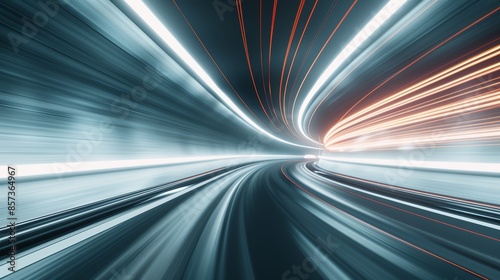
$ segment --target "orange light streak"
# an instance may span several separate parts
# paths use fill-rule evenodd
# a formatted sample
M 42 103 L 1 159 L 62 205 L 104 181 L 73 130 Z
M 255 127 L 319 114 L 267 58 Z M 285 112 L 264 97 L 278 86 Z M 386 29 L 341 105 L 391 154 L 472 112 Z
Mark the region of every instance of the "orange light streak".
M 487 75 L 500 71 L 500 62 L 497 62 L 500 55 L 500 44 L 491 48 L 433 75 L 402 90 L 395 92 L 384 98 L 346 117 L 335 124 L 326 134 L 324 138 L 325 147 L 331 151 L 342 150 L 390 149 L 403 147 L 412 142 L 431 143 L 440 145 L 458 142 L 471 141 L 494 141 L 500 139 L 500 124 L 497 119 L 487 116 L 494 110 L 500 109 L 500 92 L 498 78 L 492 79 L 485 82 L 476 82 L 472 86 L 467 84 Z M 452 124 L 446 124 L 446 120 L 452 120 L 464 115 L 473 116 L 473 121 L 469 120 L 467 126 L 460 122 L 460 132 Z M 437 140 L 430 137 L 438 132 L 446 133 L 446 137 Z

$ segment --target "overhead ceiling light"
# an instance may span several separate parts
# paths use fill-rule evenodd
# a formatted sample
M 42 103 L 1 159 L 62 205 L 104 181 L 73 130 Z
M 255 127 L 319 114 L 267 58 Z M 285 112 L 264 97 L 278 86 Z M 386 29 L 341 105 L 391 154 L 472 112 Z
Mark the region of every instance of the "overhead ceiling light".
M 336 57 L 322 74 L 308 93 L 301 106 L 298 115 L 298 127 L 301 134 L 311 141 L 317 144 L 321 144 L 313 139 L 305 133 L 303 125 L 305 111 L 315 96 L 318 92 L 330 78 L 333 74 L 352 54 L 360 46 L 386 21 L 407 1 L 405 0 L 390 0 L 368 23 L 346 46 Z
M 270 133 L 258 125 L 241 110 L 217 85 L 189 53 L 180 43 L 161 22 L 149 8 L 140 0 L 124 0 L 154 32 L 182 59 L 215 94 L 236 114 L 248 124 L 260 132 L 271 138 L 284 143 L 305 148 L 318 148 L 296 144 L 279 138 Z

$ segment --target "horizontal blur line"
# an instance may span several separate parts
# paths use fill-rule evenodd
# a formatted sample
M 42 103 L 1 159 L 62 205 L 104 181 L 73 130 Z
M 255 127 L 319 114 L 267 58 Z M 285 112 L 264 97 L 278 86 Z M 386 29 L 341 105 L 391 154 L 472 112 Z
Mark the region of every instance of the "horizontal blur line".
M 473 172 L 488 173 L 500 174 L 500 164 L 496 163 L 461 162 L 435 161 L 417 161 L 413 164 L 408 161 L 398 160 L 376 159 L 356 158 L 331 157 L 319 156 L 318 158 L 330 161 L 359 164 L 365 164 L 377 166 L 396 167 L 401 167 L 413 169 L 427 169 L 438 170 L 461 171 Z
M 149 167 L 173 164 L 190 163 L 206 161 L 230 159 L 243 159 L 264 160 L 273 159 L 296 158 L 303 158 L 303 156 L 289 155 L 227 155 L 225 156 L 212 156 L 190 157 L 165 158 L 132 160 L 108 161 L 96 161 L 76 163 L 52 163 L 34 164 L 12 165 L 0 165 L 0 170 L 7 170 L 8 166 L 13 166 L 16 170 L 16 176 L 24 177 L 29 176 L 57 175 L 72 173 L 90 171 L 96 171 L 129 168 Z M 0 178 L 6 178 L 9 176 L 7 172 L 0 172 Z M 74 167 L 71 165 L 77 165 Z

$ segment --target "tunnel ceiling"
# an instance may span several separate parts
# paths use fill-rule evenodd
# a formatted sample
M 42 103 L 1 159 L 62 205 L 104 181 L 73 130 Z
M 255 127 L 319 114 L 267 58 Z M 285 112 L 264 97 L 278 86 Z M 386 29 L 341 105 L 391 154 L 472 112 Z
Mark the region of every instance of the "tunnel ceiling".
M 150 0 L 144 1 L 206 71 L 221 89 L 251 117 L 260 125 L 279 137 L 301 143 L 307 143 L 297 128 L 297 115 L 304 98 L 326 68 L 348 43 L 386 3 L 385 1 L 242 1 L 238 3 L 228 0 L 202 1 L 171 1 Z M 409 0 L 365 42 L 354 53 L 332 76 L 307 109 L 303 122 L 306 132 L 320 143 L 328 129 L 355 106 L 354 110 L 372 101 L 380 99 L 388 93 L 420 80 L 456 58 L 456 53 L 469 53 L 488 42 L 498 34 L 498 17 L 480 18 L 496 7 L 495 1 L 453 1 L 449 3 L 438 2 Z M 137 23 L 168 52 L 168 48 L 122 3 L 115 3 Z

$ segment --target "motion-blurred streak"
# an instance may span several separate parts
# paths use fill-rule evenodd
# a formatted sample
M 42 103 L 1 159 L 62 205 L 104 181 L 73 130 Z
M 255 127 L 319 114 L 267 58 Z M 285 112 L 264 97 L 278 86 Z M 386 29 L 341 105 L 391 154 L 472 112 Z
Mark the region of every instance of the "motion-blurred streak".
M 392 199 L 397 198 L 410 202 L 417 202 L 417 204 L 425 205 L 435 209 L 443 209 L 450 212 L 455 218 L 465 220 L 498 230 L 500 230 L 500 216 L 497 215 L 500 209 L 500 205 L 481 202 L 448 195 L 441 195 L 433 193 L 379 183 L 358 178 L 335 173 L 310 164 L 306 167 L 311 171 L 322 176 L 335 181 L 345 187 L 352 189 L 349 185 L 361 186 L 373 193 L 388 194 Z M 462 217 L 458 216 L 452 213 L 468 213 Z M 488 236 L 486 237 L 500 242 L 500 239 Z M 467 216 L 474 216 L 475 220 L 468 219 Z M 484 222 L 483 221 L 492 221 L 492 223 Z M 339 182 L 347 183 L 348 185 L 340 183 Z M 444 213 L 442 210 L 440 213 Z
M 406 0 L 391 0 L 368 22 L 342 50 L 333 60 L 319 77 L 304 99 L 299 109 L 297 116 L 297 123 L 298 129 L 303 136 L 315 143 L 318 143 L 305 133 L 303 122 L 304 121 L 306 110 L 317 93 L 338 69 L 356 50 L 360 46 L 395 13 L 403 6 Z
M 413 169 L 435 170 L 439 172 L 447 171 L 451 171 L 471 173 L 477 173 L 495 176 L 500 176 L 500 164 L 498 163 L 465 162 L 449 161 L 420 161 L 417 166 L 412 166 Z M 364 165 L 398 167 L 402 162 L 398 160 L 376 159 L 364 158 L 353 158 L 320 156 L 318 158 L 330 161 L 337 162 L 356 163 Z
M 301 1 L 157 0 L 66 1 L 58 0 L 4 0 L 0 2 L 0 183 L 0 250 L 0 278 L 8 280 L 152 279 L 234 280 L 271 279 L 294 280 L 335 279 L 500 279 L 500 43 L 500 7 L 496 1 L 466 0 Z
M 2 138 L 0 165 L 46 164 L 58 170 L 77 169 L 86 162 L 136 160 L 167 158 L 255 154 L 260 151 L 239 145 L 256 133 L 237 117 L 163 50 L 129 18 L 112 3 L 105 1 L 48 1 L 57 12 L 43 27 L 33 24 L 33 16 L 46 12 L 36 1 L 3 1 L 0 5 L 2 19 L 0 26 L 1 91 L 0 96 L 0 131 Z M 287 149 L 280 146 L 274 140 L 257 138 L 256 142 L 263 143 L 279 154 Z M 13 51 L 11 36 L 30 38 L 17 46 L 18 52 Z M 31 38 L 23 33 L 32 24 L 39 31 Z
M 249 125 L 261 133 L 275 140 L 291 145 L 306 148 L 317 148 L 315 147 L 307 146 L 288 141 L 274 135 L 260 126 L 243 112 L 219 87 L 208 74 L 197 62 L 182 45 L 162 23 L 142 0 L 126 0 L 125 2 L 129 5 L 168 46 L 173 49 L 173 50 L 194 72 L 224 103 L 227 107 L 231 109 L 235 114 Z
M 395 149 L 414 142 L 423 143 L 431 142 L 436 145 L 443 146 L 468 141 L 485 144 L 492 143 L 497 145 L 500 135 L 498 110 L 500 110 L 500 95 L 498 79 L 491 79 L 481 83 L 470 84 L 471 81 L 496 73 L 500 70 L 500 63 L 497 62 L 500 55 L 500 44 L 457 64 L 422 81 L 409 86 L 357 111 L 352 113 L 334 125 L 326 134 L 324 140 L 326 148 L 332 151 L 351 150 Z M 456 129 L 459 122 L 460 130 Z M 455 124 L 449 120 L 456 120 Z
M 88 204 L 75 208 L 20 222 L 17 227 L 17 233 L 18 241 L 16 245 L 18 251 L 24 251 L 30 248 L 56 238 L 69 232 L 75 231 L 89 224 L 98 222 L 114 215 L 125 209 L 133 207 L 155 199 L 163 194 L 172 192 L 202 182 L 212 180 L 217 176 L 251 163 L 248 163 L 220 168 L 171 182 L 167 184 L 128 193 Z M 7 248 L 6 238 L 0 238 L 5 245 L 0 248 L 3 250 Z M 2 236 L 7 236 L 7 229 L 1 229 Z
M 113 279 L 117 275 L 134 279 L 297 279 L 330 279 L 334 278 L 379 279 L 442 279 L 456 277 L 470 279 L 496 279 L 500 274 L 497 264 L 500 257 L 498 249 L 500 225 L 499 205 L 479 206 L 464 200 L 458 201 L 429 193 L 408 192 L 403 189 L 382 189 L 372 182 L 343 177 L 318 167 L 310 161 L 281 161 L 275 160 L 244 165 L 230 170 L 216 170 L 179 181 L 184 185 L 170 184 L 143 192 L 141 203 L 122 205 L 106 204 L 113 215 L 58 238 L 53 241 L 47 240 L 26 252 L 20 260 L 26 267 L 4 279 L 56 279 L 73 274 L 86 279 Z M 139 197 L 139 193 L 115 200 L 134 200 Z M 36 256 L 44 251 L 44 257 Z
M 55 176 L 59 177 L 73 173 L 96 172 L 104 171 L 133 169 L 153 167 L 173 165 L 179 165 L 196 162 L 213 162 L 219 160 L 229 160 L 238 161 L 244 159 L 264 159 L 262 160 L 277 158 L 297 157 L 299 156 L 287 155 L 263 155 L 255 154 L 245 155 L 240 154 L 236 155 L 206 156 L 197 157 L 197 156 L 186 157 L 160 158 L 134 160 L 108 161 L 80 162 L 76 167 L 72 168 L 68 166 L 62 166 L 55 163 L 47 164 L 34 164 L 16 165 L 17 168 L 22 169 L 22 173 L 23 177 L 39 176 L 37 178 L 48 176 Z M 0 175 L 0 179 L 5 178 L 9 176 L 5 175 Z M 0 169 L 5 169 L 9 166 L 0 166 Z

